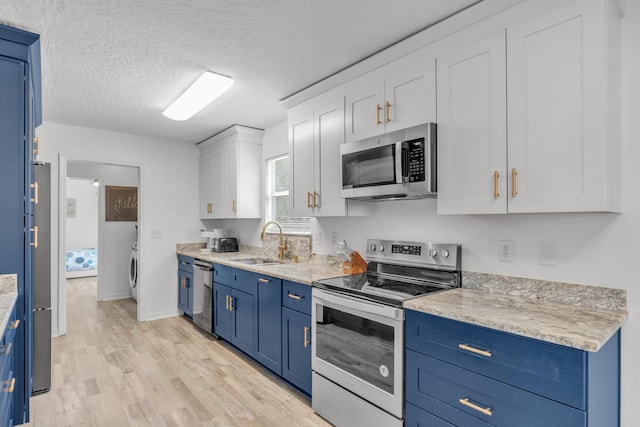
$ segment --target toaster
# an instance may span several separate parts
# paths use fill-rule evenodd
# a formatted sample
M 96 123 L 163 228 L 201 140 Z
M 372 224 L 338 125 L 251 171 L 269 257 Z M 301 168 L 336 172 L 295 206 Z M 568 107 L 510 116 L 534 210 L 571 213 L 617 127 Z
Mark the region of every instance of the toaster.
M 222 237 L 220 238 L 213 238 L 211 242 L 211 250 L 218 253 L 225 252 L 238 252 L 238 243 L 236 238 L 228 237 Z

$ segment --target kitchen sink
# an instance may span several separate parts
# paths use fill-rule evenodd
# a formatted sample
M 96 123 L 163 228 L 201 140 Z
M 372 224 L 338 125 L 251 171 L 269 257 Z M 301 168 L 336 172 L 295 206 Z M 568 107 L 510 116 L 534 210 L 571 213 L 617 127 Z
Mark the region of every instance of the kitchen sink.
M 262 266 L 273 265 L 283 264 L 283 262 L 277 260 L 266 258 L 254 257 L 246 258 L 230 259 L 230 261 L 236 262 L 249 265 L 258 265 Z

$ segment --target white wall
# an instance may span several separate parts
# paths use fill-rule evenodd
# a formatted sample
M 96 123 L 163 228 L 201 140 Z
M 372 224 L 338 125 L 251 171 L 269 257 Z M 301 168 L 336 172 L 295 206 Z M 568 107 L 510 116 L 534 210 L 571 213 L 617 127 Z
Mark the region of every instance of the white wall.
M 140 263 L 139 282 L 141 295 L 138 304 L 138 320 L 151 320 L 177 314 L 177 285 L 176 278 L 177 264 L 175 249 L 177 242 L 198 241 L 201 224 L 198 217 L 198 151 L 194 144 L 46 122 L 36 130 L 41 142 L 41 153 L 38 160 L 52 162 L 52 224 L 58 224 L 58 191 L 61 185 L 55 180 L 59 173 L 59 155 L 65 159 L 126 165 L 140 167 L 139 220 Z M 54 279 L 52 293 L 52 309 L 54 333 L 64 331 L 62 318 L 59 312 L 59 284 Z M 58 256 L 58 241 L 55 235 L 52 244 L 52 255 L 56 260 Z M 151 230 L 160 230 L 161 239 L 151 239 Z M 54 262 L 52 275 L 59 277 L 58 264 Z
M 67 199 L 73 198 L 76 202 L 76 212 L 75 217 L 67 217 L 66 242 L 66 248 L 90 248 L 98 246 L 98 196 L 99 188 L 93 185 L 91 180 L 69 178 L 66 180 L 67 190 Z

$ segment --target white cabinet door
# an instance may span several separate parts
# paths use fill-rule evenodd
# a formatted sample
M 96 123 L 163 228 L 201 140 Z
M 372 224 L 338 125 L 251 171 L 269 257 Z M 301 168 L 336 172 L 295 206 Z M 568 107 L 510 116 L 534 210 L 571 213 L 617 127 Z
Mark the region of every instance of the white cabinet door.
M 340 170 L 341 165 L 340 152 L 340 146 L 344 141 L 344 98 L 339 101 L 315 110 L 314 119 L 314 134 L 315 182 L 313 203 L 315 216 L 346 216 L 346 201 L 341 196 L 340 190 L 342 185 L 340 179 L 341 175 Z
M 314 152 L 313 111 L 310 111 L 289 119 L 289 163 L 290 177 L 289 182 L 290 188 L 289 192 L 290 202 L 290 215 L 295 216 L 304 217 L 313 216 L 312 205 L 312 193 L 314 190 L 314 178 L 315 174 L 314 167 Z
M 350 142 L 377 135 L 384 133 L 384 79 L 379 72 L 374 71 L 359 78 L 349 83 L 345 96 L 347 112 L 346 117 L 346 141 Z
M 384 132 L 390 132 L 430 122 L 436 122 L 436 66 L 435 57 L 423 49 L 417 52 L 395 61 L 385 68 L 385 96 L 383 120 L 385 127 Z
M 213 204 L 214 192 L 213 188 L 214 184 L 213 167 L 213 157 L 212 153 L 201 154 L 199 165 L 200 183 L 200 218 L 205 219 L 213 218 Z
M 233 218 L 237 217 L 238 185 L 238 156 L 237 143 L 233 143 L 225 147 L 223 151 L 224 165 L 224 198 L 222 204 L 223 218 Z
M 223 206 L 225 178 L 224 159 L 224 153 L 222 150 L 218 150 L 213 153 L 211 162 L 212 178 L 212 214 L 211 218 L 224 218 Z
M 608 19 L 616 19 L 615 11 L 603 6 L 612 2 L 584 1 L 551 8 L 528 20 L 508 28 L 508 90 L 509 122 L 508 126 L 509 154 L 508 162 L 510 170 L 517 170 L 517 194 L 509 197 L 509 212 L 558 212 L 618 210 L 619 206 L 611 199 L 618 200 L 618 196 L 608 191 L 608 183 L 619 180 L 610 175 L 618 173 L 617 167 L 611 168 L 612 156 L 619 156 L 618 149 L 608 152 L 616 143 L 607 130 L 608 84 L 618 71 L 616 63 L 609 69 L 606 55 L 609 50 Z
M 464 47 L 451 49 L 448 53 L 437 58 L 438 163 L 438 214 L 506 213 L 506 77 L 505 32 L 501 32 Z

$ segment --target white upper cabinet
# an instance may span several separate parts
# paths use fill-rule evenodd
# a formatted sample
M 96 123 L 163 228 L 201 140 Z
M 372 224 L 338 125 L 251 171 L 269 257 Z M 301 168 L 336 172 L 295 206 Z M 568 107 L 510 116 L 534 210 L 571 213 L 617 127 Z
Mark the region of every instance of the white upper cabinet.
M 516 182 L 510 182 L 517 194 L 509 194 L 509 212 L 620 211 L 619 172 L 620 163 L 618 106 L 619 58 L 619 12 L 614 1 L 590 0 L 543 8 L 541 12 L 525 21 L 508 27 L 508 113 L 509 169 L 517 171 Z
M 438 57 L 438 213 L 446 214 L 620 211 L 620 183 L 619 92 L 619 13 L 616 0 L 594 0 L 559 2 L 542 0 L 525 3 L 479 26 L 484 30 L 491 27 L 506 29 L 506 46 L 504 31 L 479 41 L 449 46 Z
M 314 216 L 343 216 L 347 214 L 346 200 L 340 197 L 340 162 L 339 147 L 344 141 L 344 100 L 343 96 L 336 96 L 337 100 L 318 107 L 289 114 L 290 207 L 291 216 L 309 217 Z
M 262 184 L 261 147 L 263 130 L 234 126 L 198 145 L 201 151 L 200 172 L 201 218 L 206 219 L 231 218 L 261 218 L 263 214 L 262 201 Z
M 435 84 L 435 57 L 423 49 L 403 57 L 346 84 L 344 89 L 346 97 L 346 141 L 350 142 L 425 123 L 436 122 Z
M 460 48 L 451 50 L 437 59 L 438 67 L 438 171 L 438 214 L 469 213 L 502 213 L 506 211 L 506 79 L 505 32 L 501 32 Z

